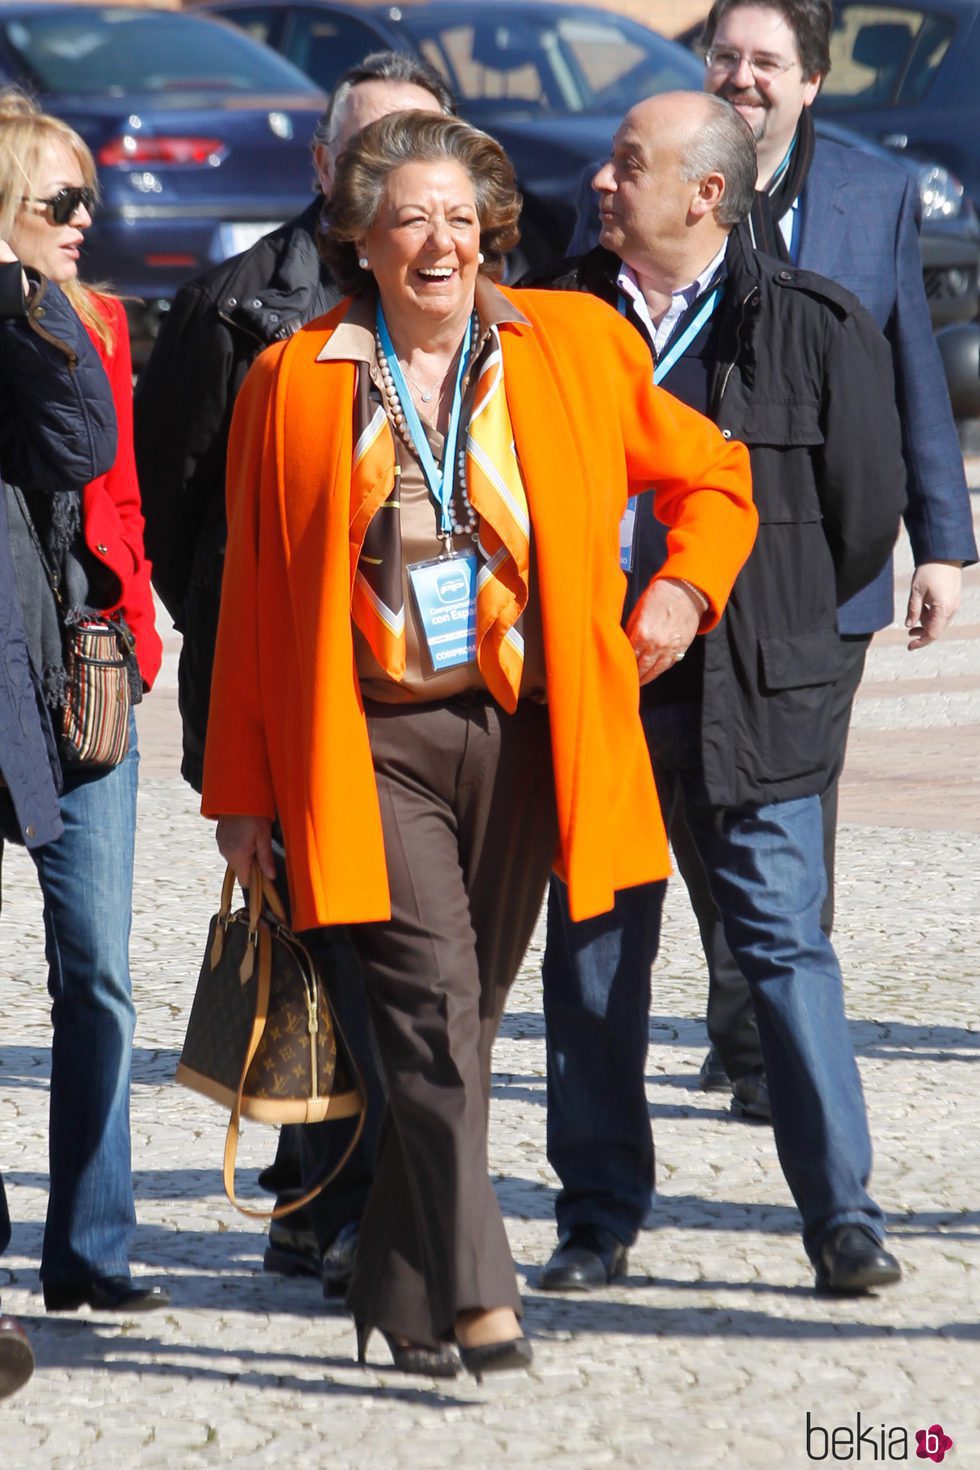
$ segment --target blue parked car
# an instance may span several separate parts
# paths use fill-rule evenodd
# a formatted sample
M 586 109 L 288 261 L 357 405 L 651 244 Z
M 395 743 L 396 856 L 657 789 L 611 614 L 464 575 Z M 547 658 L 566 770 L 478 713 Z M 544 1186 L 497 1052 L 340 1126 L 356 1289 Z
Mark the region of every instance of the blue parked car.
M 702 26 L 691 27 L 676 43 L 623 16 L 587 6 L 544 0 L 496 0 L 478 7 L 462 0 L 431 0 L 427 4 L 354 6 L 329 0 L 206 0 L 197 8 L 229 19 L 284 55 L 328 92 L 341 72 L 371 50 L 390 48 L 416 53 L 440 70 L 458 97 L 461 114 L 499 139 L 513 160 L 525 199 L 521 253 L 531 265 L 561 252 L 571 235 L 580 175 L 585 166 L 604 154 L 626 110 L 645 96 L 672 89 L 701 89 L 704 65 L 691 51 Z M 917 176 L 922 197 L 924 275 L 935 329 L 973 319 L 977 309 L 978 230 L 975 213 L 956 179 L 935 161 L 897 154 L 895 158 Z M 817 125 L 837 140 L 880 153 L 878 145 L 836 125 L 846 119 L 830 89 L 844 86 L 845 62 L 836 58 L 826 97 L 835 112 Z M 853 31 L 859 15 L 878 13 L 874 0 L 842 0 L 838 10 L 854 10 L 848 24 Z M 979 0 L 927 0 L 934 7 L 976 12 Z M 927 56 L 938 57 L 924 33 L 920 42 Z M 977 126 L 964 142 L 978 147 Z M 948 60 L 964 52 L 950 43 Z M 940 77 L 948 56 L 944 51 L 938 62 Z M 980 69 L 974 65 L 974 91 L 980 81 Z M 899 8 L 916 0 L 895 0 Z M 980 44 L 980 27 L 971 32 Z
M 144 353 L 154 318 L 188 277 L 242 249 L 301 208 L 310 199 L 313 175 L 308 142 L 325 97 L 318 87 L 286 60 L 219 20 L 169 11 L 64 4 L 0 5 L 0 83 L 18 82 L 84 137 L 96 159 L 102 197 L 86 239 L 82 271 L 87 280 L 108 280 L 120 293 L 144 299 L 130 308 L 137 359 Z
M 831 48 L 832 68 L 815 106 L 816 111 L 913 157 L 933 160 L 957 175 L 980 210 L 980 0 L 835 0 Z

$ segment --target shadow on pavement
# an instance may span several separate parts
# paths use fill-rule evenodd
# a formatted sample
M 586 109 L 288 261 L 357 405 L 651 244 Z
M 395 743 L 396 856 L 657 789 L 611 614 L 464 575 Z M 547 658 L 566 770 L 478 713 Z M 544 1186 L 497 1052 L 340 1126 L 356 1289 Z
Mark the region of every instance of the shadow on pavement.
M 352 1343 L 351 1357 L 325 1357 L 315 1352 L 285 1352 L 278 1350 L 223 1349 L 195 1343 L 188 1344 L 138 1336 L 133 1322 L 125 1324 L 125 1333 L 109 1324 L 78 1320 L 72 1322 L 20 1316 L 30 1337 L 39 1370 L 99 1370 L 110 1373 L 136 1374 L 143 1378 L 162 1376 L 198 1381 L 211 1379 L 225 1386 L 293 1391 L 307 1395 L 390 1401 L 401 1399 L 413 1406 L 441 1410 L 460 1406 L 459 1398 L 425 1387 L 422 1379 L 416 1389 L 401 1381 L 391 1388 L 356 1380 L 363 1375 L 355 1363 Z M 289 1370 L 298 1364 L 352 1374 L 343 1380 L 302 1377 Z M 371 1371 L 384 1371 L 385 1365 L 372 1352 Z

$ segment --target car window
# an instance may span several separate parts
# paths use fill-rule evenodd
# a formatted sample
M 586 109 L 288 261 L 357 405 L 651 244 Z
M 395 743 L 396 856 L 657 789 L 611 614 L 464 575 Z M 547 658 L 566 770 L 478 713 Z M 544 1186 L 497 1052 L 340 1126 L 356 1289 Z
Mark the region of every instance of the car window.
M 80 7 L 68 10 L 23 12 L 0 25 L 25 74 L 42 90 L 77 95 L 120 96 L 133 93 L 197 94 L 220 90 L 247 93 L 312 91 L 314 86 L 278 57 L 229 27 L 207 19 L 162 12 L 116 9 L 99 10 Z
M 549 6 L 505 17 L 495 16 L 489 6 L 472 19 L 444 21 L 427 16 L 425 6 L 403 11 L 400 23 L 410 34 L 427 61 L 440 70 L 456 93 L 465 114 L 473 120 L 509 112 L 535 115 L 599 112 L 625 112 L 635 102 L 657 91 L 700 86 L 700 68 L 683 50 L 626 19 Z
M 236 7 L 230 10 L 213 9 L 215 13 L 245 31 L 252 39 L 264 44 L 276 44 L 273 38 L 283 12 L 279 9 L 262 6 L 254 7 Z
M 309 76 L 325 91 L 331 91 L 341 75 L 370 53 L 385 47 L 385 42 L 371 27 L 354 18 L 311 8 L 291 10 L 280 47 L 285 56 Z
M 948 49 L 955 28 L 953 19 L 933 12 L 866 3 L 837 4 L 831 40 L 832 67 L 821 91 L 821 106 L 826 110 L 835 108 L 880 108 L 917 103 L 925 95 Z

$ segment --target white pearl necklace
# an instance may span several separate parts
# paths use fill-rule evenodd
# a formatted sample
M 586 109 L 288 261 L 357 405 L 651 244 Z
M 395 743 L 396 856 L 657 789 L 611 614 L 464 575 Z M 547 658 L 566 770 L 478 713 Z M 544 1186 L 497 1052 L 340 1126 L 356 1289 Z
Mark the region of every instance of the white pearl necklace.
M 452 532 L 457 535 L 468 534 L 474 542 L 478 542 L 478 517 L 469 500 L 466 487 L 466 453 L 464 444 L 458 451 L 454 487 Z M 399 435 L 411 452 L 416 453 L 415 447 L 391 368 L 382 346 L 379 334 L 375 331 L 375 340 L 377 363 L 391 418 Z M 480 333 L 479 318 L 474 311 L 471 321 L 470 353 L 475 353 Z M 423 401 L 428 402 L 432 396 L 419 389 Z M 407 370 L 403 369 L 407 378 Z

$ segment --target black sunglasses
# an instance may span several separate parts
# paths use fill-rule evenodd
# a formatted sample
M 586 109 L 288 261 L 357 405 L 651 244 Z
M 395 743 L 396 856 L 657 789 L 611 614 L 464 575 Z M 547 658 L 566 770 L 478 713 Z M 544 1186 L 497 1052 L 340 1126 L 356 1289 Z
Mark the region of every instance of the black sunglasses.
M 65 186 L 53 196 L 45 199 L 33 198 L 27 202 L 39 203 L 45 205 L 45 213 L 50 222 L 57 225 L 67 225 L 82 205 L 91 213 L 95 202 L 95 190 L 87 186 Z

